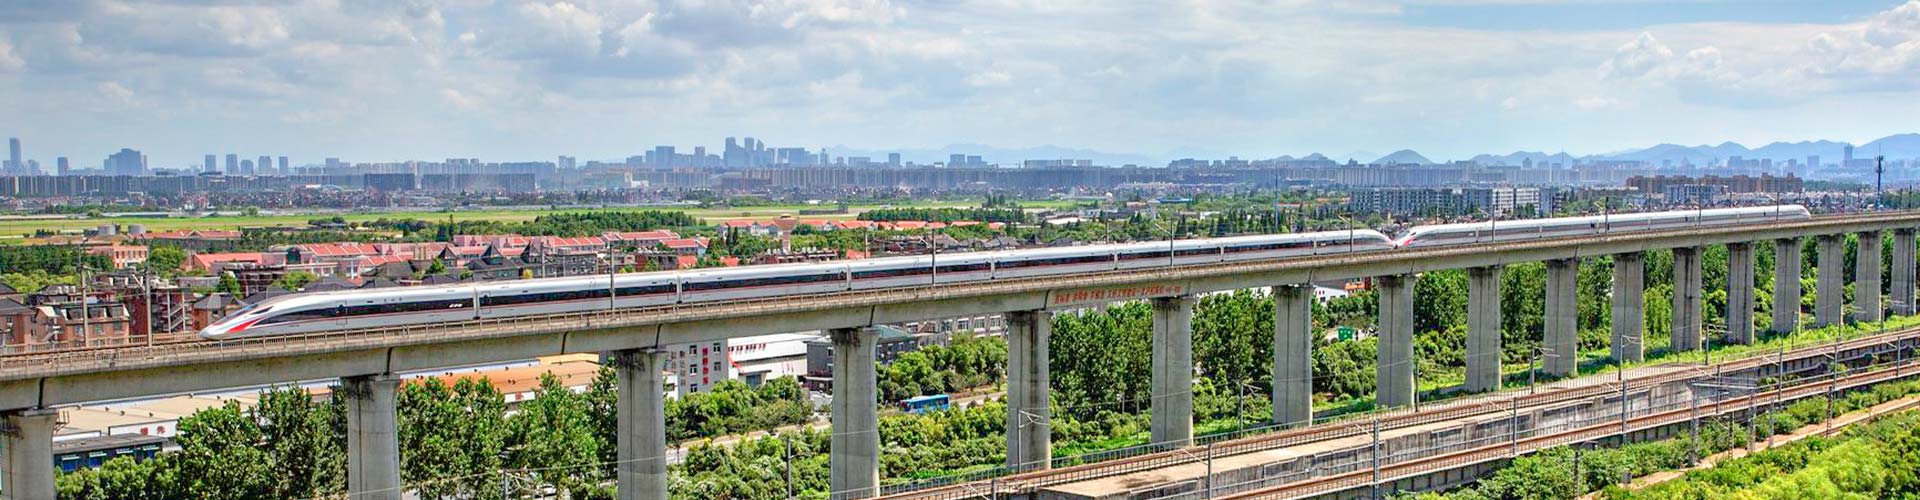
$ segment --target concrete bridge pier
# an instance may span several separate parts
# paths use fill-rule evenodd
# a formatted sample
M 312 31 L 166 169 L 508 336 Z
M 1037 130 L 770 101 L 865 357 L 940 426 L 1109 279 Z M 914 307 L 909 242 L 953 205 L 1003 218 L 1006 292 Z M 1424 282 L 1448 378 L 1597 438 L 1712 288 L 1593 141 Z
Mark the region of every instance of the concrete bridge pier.
M 1814 327 L 1822 327 L 1843 323 L 1845 277 L 1844 272 L 1844 239 L 1842 235 L 1829 234 L 1816 236 L 1817 264 L 1817 280 Z
M 1468 268 L 1468 294 L 1466 355 L 1467 375 L 1464 389 L 1469 392 L 1482 392 L 1497 389 L 1500 385 L 1502 346 L 1501 278 L 1502 268 L 1498 266 Z
M 666 428 L 664 414 L 664 374 L 665 354 L 650 349 L 618 351 L 609 356 L 608 363 L 616 373 L 616 450 L 618 463 L 615 468 L 618 500 L 664 500 L 668 498 L 668 476 Z
M 1546 374 L 1557 376 L 1573 375 L 1577 369 L 1578 318 L 1577 299 L 1578 258 L 1550 260 L 1546 262 L 1545 289 L 1545 315 L 1543 353 L 1543 367 Z
M 1314 331 L 1312 327 L 1311 309 L 1314 293 L 1310 284 L 1273 286 L 1272 291 L 1275 301 L 1275 324 L 1272 379 L 1273 423 L 1285 425 L 1304 425 L 1311 422 L 1313 401 L 1312 382 L 1312 351 Z
M 348 495 L 357 500 L 399 500 L 403 499 L 397 428 L 397 391 L 402 379 L 389 375 L 382 374 L 343 378 L 341 391 L 346 398 L 347 424 L 347 463 Z
M 1881 231 L 1866 231 L 1858 233 L 1858 241 L 1855 274 L 1855 305 L 1854 320 L 1862 322 L 1879 322 L 1884 315 L 1884 307 L 1881 300 L 1882 260 L 1884 244 Z
M 1007 314 L 1008 365 L 1007 370 L 1007 463 L 1009 467 L 1026 470 L 1051 468 L 1050 421 L 1050 357 L 1049 344 L 1052 313 L 1047 311 L 1018 311 Z
M 1774 240 L 1774 297 L 1773 318 L 1771 330 L 1779 334 L 1798 330 L 1803 294 L 1800 281 L 1802 264 L 1801 243 L 1800 238 L 1783 238 Z
M 1755 261 L 1751 242 L 1728 243 L 1729 271 L 1727 277 L 1727 330 L 1725 342 L 1735 344 L 1749 344 L 1753 342 L 1755 294 Z
M 1192 347 L 1192 316 L 1197 297 L 1189 295 L 1157 298 L 1152 301 L 1152 351 L 1151 355 L 1152 387 L 1150 423 L 1150 444 L 1182 448 L 1191 444 L 1193 431 L 1193 405 L 1192 386 L 1194 371 Z
M 1376 365 L 1377 387 L 1376 406 L 1380 408 L 1402 407 L 1414 404 L 1416 396 L 1413 341 L 1414 333 L 1414 275 L 1408 274 L 1375 277 L 1378 300 L 1378 336 Z
M 5 424 L 4 432 L 0 432 L 0 446 L 4 454 L 0 456 L 0 469 L 4 469 L 0 491 L 6 500 L 53 500 L 57 497 L 53 462 L 52 439 L 58 424 L 59 411 L 54 409 L 33 409 L 6 413 L 0 420 Z
M 1702 272 L 1702 247 L 1680 247 L 1673 249 L 1672 325 L 1670 331 L 1672 349 L 1676 351 L 1700 350 L 1704 333 L 1703 329 Z
M 879 444 L 877 406 L 877 378 L 875 352 L 879 331 L 871 327 L 834 329 L 829 332 L 833 350 L 833 395 L 831 405 L 831 417 L 829 498 L 833 500 L 849 500 L 877 496 L 879 491 Z
M 1642 341 L 1644 332 L 1644 255 L 1638 252 L 1613 255 L 1611 310 L 1611 358 L 1617 362 L 1637 362 L 1644 359 L 1644 345 Z
M 1915 294 L 1916 262 L 1916 233 L 1914 229 L 1895 229 L 1893 233 L 1893 245 L 1891 266 L 1892 282 L 1890 304 L 1892 314 L 1904 316 L 1916 314 Z

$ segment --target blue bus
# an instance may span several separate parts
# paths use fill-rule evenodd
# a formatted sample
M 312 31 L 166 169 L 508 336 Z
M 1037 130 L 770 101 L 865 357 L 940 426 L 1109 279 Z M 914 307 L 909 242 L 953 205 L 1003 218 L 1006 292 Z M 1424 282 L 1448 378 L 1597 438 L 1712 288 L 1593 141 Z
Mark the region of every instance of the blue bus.
M 950 396 L 943 394 L 938 395 L 922 396 L 902 400 L 899 404 L 902 411 L 913 414 L 919 414 L 948 409 L 950 405 Z

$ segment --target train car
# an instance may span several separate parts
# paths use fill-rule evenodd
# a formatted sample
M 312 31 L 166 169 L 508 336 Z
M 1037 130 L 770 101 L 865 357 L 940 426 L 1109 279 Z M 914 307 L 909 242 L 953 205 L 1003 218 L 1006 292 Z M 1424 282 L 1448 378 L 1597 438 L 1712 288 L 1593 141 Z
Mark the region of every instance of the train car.
M 1809 219 L 1811 215 L 1803 205 L 1779 205 L 1775 206 L 1612 214 L 1608 215 L 1497 221 L 1419 226 L 1407 229 L 1395 242 L 1397 248 L 1418 248 L 1573 237 L 1605 234 L 1723 226 Z
M 205 339 L 224 339 L 572 312 L 611 308 L 636 308 L 941 284 L 1106 272 L 1116 270 L 1281 258 L 1333 253 L 1389 250 L 1393 244 L 1384 234 L 1368 230 L 1311 233 L 986 252 L 966 252 L 812 264 L 796 264 L 485 282 L 481 283 L 295 294 L 271 299 L 236 311 L 200 332 Z
M 680 303 L 694 303 L 848 291 L 850 286 L 847 276 L 848 265 L 844 263 L 823 264 L 790 264 L 695 270 L 680 273 Z
M 1049 248 L 995 252 L 992 273 L 993 279 L 1008 279 L 1048 275 L 1089 273 L 1115 270 L 1114 247 L 1110 245 Z
M 202 337 L 215 339 L 314 332 L 351 328 L 367 328 L 413 324 L 470 320 L 477 318 L 475 289 L 473 285 L 409 287 L 371 290 L 335 291 L 293 294 L 275 297 L 230 313 L 201 332 Z

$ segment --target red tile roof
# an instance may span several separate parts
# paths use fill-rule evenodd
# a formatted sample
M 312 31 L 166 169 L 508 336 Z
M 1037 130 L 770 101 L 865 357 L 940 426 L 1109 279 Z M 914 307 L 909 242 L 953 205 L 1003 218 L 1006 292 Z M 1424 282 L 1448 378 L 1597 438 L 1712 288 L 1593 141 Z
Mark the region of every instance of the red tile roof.
M 317 257 L 343 257 L 377 255 L 381 253 L 378 248 L 371 244 L 347 242 L 349 243 L 332 243 L 297 245 L 296 247 L 307 253 Z
M 681 249 L 702 248 L 706 247 L 705 242 L 697 239 L 682 238 L 678 239 L 673 239 L 662 241 L 661 244 L 672 249 Z

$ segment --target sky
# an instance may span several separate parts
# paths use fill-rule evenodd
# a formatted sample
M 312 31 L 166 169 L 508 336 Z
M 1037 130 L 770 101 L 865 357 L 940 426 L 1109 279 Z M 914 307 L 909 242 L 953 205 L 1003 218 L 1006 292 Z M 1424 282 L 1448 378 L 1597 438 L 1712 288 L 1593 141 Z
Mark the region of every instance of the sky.
M 1889 134 L 1920 131 L 1920 0 L 1643 0 L 1169 1 L 1055 0 L 0 0 L 0 135 L 21 137 L 28 157 L 49 166 L 57 155 L 88 167 L 123 146 L 145 151 L 155 166 L 197 165 L 203 154 L 288 155 L 299 165 L 330 156 L 359 162 L 479 156 L 482 160 L 620 159 L 662 144 L 718 150 L 725 136 L 753 136 L 773 146 L 903 149 L 966 143 L 1012 148 L 1052 145 L 1162 158 L 1236 155 L 1246 158 L 1415 149 L 1438 161 L 1522 150 L 1604 153 L 1664 143 L 1717 144 L 1826 139 L 1862 143 Z

